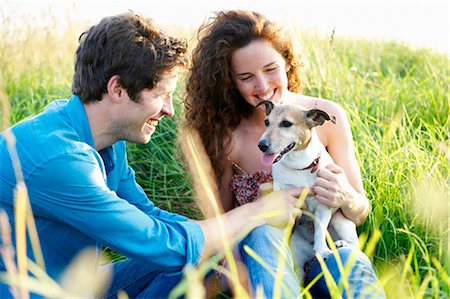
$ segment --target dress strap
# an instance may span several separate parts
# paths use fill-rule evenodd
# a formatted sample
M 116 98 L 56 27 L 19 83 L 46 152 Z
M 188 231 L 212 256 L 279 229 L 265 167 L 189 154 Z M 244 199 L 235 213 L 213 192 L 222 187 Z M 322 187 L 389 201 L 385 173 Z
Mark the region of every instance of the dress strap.
M 246 171 L 241 168 L 238 164 L 233 161 L 227 156 L 227 159 L 232 163 L 233 167 L 239 171 L 243 174 L 247 174 Z

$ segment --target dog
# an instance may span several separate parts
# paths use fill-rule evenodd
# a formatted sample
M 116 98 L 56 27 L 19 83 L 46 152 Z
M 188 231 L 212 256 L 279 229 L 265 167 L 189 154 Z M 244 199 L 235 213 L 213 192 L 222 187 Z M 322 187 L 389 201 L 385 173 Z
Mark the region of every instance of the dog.
M 272 165 L 273 187 L 274 191 L 291 187 L 311 187 L 314 183 L 318 170 L 325 167 L 333 161 L 315 132 L 314 127 L 322 125 L 327 121 L 336 122 L 334 116 L 330 116 L 324 111 L 317 109 L 307 110 L 300 105 L 286 104 L 275 105 L 271 102 L 263 100 L 256 107 L 264 105 L 266 114 L 265 123 L 266 129 L 258 142 L 258 147 L 263 154 L 261 160 L 264 165 Z M 353 222 L 344 216 L 340 210 L 323 205 L 312 196 L 307 196 L 305 200 L 307 205 L 307 210 L 315 216 L 312 218 L 304 214 L 295 225 L 291 240 L 291 247 L 301 281 L 305 278 L 305 263 L 315 257 L 314 252 L 325 258 L 332 253 L 326 242 L 326 232 L 328 227 L 333 240 L 340 240 L 345 245 L 355 248 L 359 248 L 356 226 Z

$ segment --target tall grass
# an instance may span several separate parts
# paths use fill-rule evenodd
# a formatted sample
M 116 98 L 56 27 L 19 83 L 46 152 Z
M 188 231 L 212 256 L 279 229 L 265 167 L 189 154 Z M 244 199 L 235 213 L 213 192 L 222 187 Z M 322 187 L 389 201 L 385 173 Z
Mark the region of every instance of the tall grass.
M 305 94 L 326 98 L 341 104 L 348 113 L 367 195 L 372 204 L 372 212 L 366 222 L 358 228 L 360 235 L 369 240 L 379 233 L 379 239 L 369 253 L 389 297 L 444 298 L 450 293 L 449 264 L 450 140 L 449 57 L 426 49 L 417 49 L 405 44 L 389 41 L 374 41 L 359 39 L 346 39 L 320 35 L 315 32 L 299 32 L 306 62 Z M 38 30 L 25 22 L 20 28 L 14 27 L 7 17 L 3 16 L 0 56 L 2 99 L 0 118 L 1 130 L 39 111 L 53 99 L 69 97 L 73 71 L 73 57 L 79 34 L 86 28 L 85 24 L 70 23 L 62 35 L 51 26 Z M 193 187 L 176 143 L 183 87 L 182 79 L 175 97 L 177 116 L 163 121 L 149 144 L 144 146 L 129 145 L 128 152 L 130 164 L 136 171 L 138 181 L 152 200 L 163 208 L 198 219 L 203 217 L 194 198 Z M 105 250 L 113 260 L 121 257 L 115 253 Z M 7 113 L 9 105 L 11 113 Z
M 400 266 L 405 295 L 411 296 L 440 297 L 449 293 L 448 266 L 449 262 L 448 243 L 450 188 L 449 137 L 450 133 L 449 58 L 425 49 L 415 49 L 402 43 L 347 39 L 323 39 L 319 41 L 312 34 L 302 34 L 306 55 L 310 60 L 308 64 L 306 93 L 330 99 L 341 104 L 348 112 L 363 176 L 363 183 L 373 210 L 367 222 L 358 229 L 360 233 L 370 235 L 379 230 L 383 233 L 374 254 L 375 263 L 379 270 Z M 399 290 L 395 284 L 391 291 Z

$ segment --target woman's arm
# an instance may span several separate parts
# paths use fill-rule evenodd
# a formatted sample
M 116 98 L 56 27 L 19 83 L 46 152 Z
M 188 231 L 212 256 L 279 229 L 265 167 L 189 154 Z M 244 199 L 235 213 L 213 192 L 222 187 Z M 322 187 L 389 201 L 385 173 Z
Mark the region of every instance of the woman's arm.
M 325 136 L 326 146 L 328 151 L 333 159 L 335 164 L 330 165 L 324 169 L 319 170 L 315 185 L 314 191 L 318 200 L 324 204 L 333 207 L 340 207 L 346 217 L 350 219 L 358 225 L 364 222 L 370 210 L 369 202 L 365 195 L 363 187 L 360 169 L 356 156 L 349 122 L 345 112 L 338 104 L 328 101 L 324 101 L 321 108 L 336 117 L 336 124 L 328 123 L 319 129 Z
M 227 212 L 231 210 L 235 207 L 234 204 L 234 198 L 233 194 L 230 189 L 230 184 L 233 174 L 232 164 L 230 160 L 226 158 L 225 157 L 225 161 L 223 161 L 224 165 L 224 172 L 221 178 L 221 184 L 219 190 L 220 197 L 222 205 L 224 212 Z

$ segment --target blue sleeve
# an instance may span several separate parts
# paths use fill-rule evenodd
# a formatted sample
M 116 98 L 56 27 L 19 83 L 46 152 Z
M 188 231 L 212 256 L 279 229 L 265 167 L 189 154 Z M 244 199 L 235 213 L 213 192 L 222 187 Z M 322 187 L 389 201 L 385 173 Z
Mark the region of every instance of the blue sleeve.
M 122 198 L 108 188 L 103 174 L 97 162 L 95 151 L 67 155 L 50 160 L 44 167 L 30 177 L 27 184 L 32 205 L 33 212 L 38 214 L 74 227 L 83 233 L 128 256 L 145 260 L 156 268 L 168 271 L 180 271 L 186 264 L 197 265 L 204 246 L 204 237 L 200 227 L 196 223 L 187 221 L 176 221 L 176 217 L 161 217 L 161 211 L 145 213 L 135 205 Z M 131 173 L 124 179 L 124 184 L 130 184 L 133 174 Z M 136 189 L 129 188 L 124 194 Z
M 135 173 L 133 169 L 128 165 L 126 155 L 123 160 L 122 171 L 121 175 L 120 182 L 117 192 L 118 196 L 127 200 L 149 215 L 165 219 L 168 219 L 176 221 L 187 221 L 186 217 L 166 211 L 162 210 L 157 207 L 149 200 L 144 191 L 137 183 L 135 177 Z

